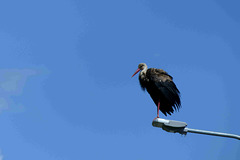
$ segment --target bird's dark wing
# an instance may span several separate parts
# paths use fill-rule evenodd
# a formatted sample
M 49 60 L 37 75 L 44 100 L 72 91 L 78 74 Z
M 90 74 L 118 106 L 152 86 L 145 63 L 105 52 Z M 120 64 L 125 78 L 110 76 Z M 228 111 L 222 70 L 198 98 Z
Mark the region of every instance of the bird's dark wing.
M 168 73 L 163 70 L 159 69 L 151 68 L 147 70 L 147 74 L 146 75 L 149 79 L 149 83 L 147 87 L 146 88 L 151 97 L 157 106 L 160 99 L 160 109 L 162 113 L 171 115 L 174 111 L 179 109 L 181 105 L 180 97 L 180 93 L 176 86 L 172 80 L 173 79 Z

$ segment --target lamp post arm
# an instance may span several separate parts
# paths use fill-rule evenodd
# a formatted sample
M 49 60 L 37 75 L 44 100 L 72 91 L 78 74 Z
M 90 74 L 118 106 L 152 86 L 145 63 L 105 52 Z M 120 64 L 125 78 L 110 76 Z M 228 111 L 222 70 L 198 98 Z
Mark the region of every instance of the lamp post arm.
M 217 132 L 202 130 L 188 128 L 184 128 L 184 132 L 187 132 L 201 134 L 209 135 L 218 136 L 232 138 L 234 138 L 240 140 L 240 136 L 238 135 L 225 133 Z
M 223 137 L 234 138 L 240 140 L 240 136 L 238 135 L 225 133 L 217 132 L 202 130 L 187 128 L 187 123 L 179 121 L 170 120 L 159 118 L 157 118 L 153 120 L 152 124 L 154 127 L 158 127 L 163 129 L 164 130 L 168 132 L 175 133 L 179 133 L 183 135 L 186 135 L 188 132 L 193 133 L 203 134 L 208 135 L 219 136 Z

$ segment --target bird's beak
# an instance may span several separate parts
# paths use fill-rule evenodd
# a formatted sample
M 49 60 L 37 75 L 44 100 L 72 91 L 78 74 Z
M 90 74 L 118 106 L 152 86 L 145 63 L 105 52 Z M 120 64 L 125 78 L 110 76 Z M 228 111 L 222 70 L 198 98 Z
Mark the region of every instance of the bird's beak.
M 139 67 L 134 74 L 133 73 L 132 77 L 137 74 L 140 70 Z

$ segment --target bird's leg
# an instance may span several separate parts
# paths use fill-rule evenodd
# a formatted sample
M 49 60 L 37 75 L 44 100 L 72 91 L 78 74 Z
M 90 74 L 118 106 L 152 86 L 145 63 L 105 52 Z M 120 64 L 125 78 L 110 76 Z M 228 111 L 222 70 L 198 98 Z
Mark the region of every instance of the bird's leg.
M 157 118 L 159 118 L 159 114 L 160 104 L 160 100 L 158 101 L 157 114 Z
M 160 100 L 158 101 L 157 112 L 157 117 L 153 119 L 153 121 L 158 118 L 159 118 L 159 114 L 160 104 Z

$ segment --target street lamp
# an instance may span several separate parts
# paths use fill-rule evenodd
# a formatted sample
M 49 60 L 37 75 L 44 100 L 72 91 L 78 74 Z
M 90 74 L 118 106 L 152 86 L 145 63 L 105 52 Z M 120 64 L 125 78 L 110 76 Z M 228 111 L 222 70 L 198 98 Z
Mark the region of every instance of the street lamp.
M 177 133 L 181 133 L 179 134 L 186 135 L 188 132 L 193 133 L 204 134 L 208 135 L 219 136 L 223 137 L 234 138 L 240 140 L 240 136 L 238 135 L 225 133 L 217 132 L 208 131 L 204 130 L 200 130 L 196 129 L 186 128 L 187 124 L 187 123 L 179 121 L 170 120 L 159 118 L 157 118 L 153 120 L 152 124 L 154 127 L 158 127 L 163 129 L 164 130 L 168 132 Z

